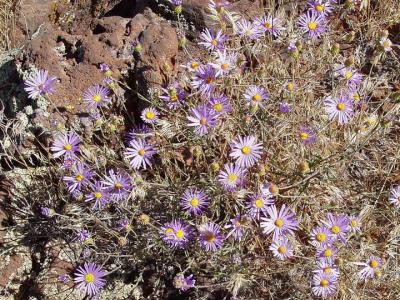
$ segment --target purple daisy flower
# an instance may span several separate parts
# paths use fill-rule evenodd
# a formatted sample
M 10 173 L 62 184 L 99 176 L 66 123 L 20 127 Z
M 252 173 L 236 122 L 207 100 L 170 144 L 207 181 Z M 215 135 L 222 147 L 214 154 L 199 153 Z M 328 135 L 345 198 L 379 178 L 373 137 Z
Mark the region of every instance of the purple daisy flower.
M 76 240 L 78 240 L 83 243 L 90 239 L 91 236 L 88 230 L 84 229 L 83 229 L 79 231 L 78 232 L 76 236 Z
M 127 197 L 132 190 L 131 179 L 127 173 L 123 171 L 118 171 L 116 172 L 112 169 L 108 171 L 108 175 L 106 175 L 102 181 L 102 184 L 107 188 L 111 198 L 116 201 L 120 201 Z
M 88 108 L 93 109 L 104 106 L 112 100 L 109 97 L 109 95 L 110 91 L 106 88 L 102 86 L 98 85 L 97 85 L 89 87 L 84 93 L 83 96 L 83 100 L 86 104 Z
M 220 170 L 218 177 L 218 179 L 219 183 L 223 186 L 224 190 L 230 192 L 236 191 L 237 189 L 242 187 L 245 183 L 245 178 L 247 174 L 247 170 L 241 167 L 236 164 L 228 163 L 230 164 L 225 164 L 223 170 Z
M 208 65 L 203 65 L 199 66 L 195 72 L 191 85 L 195 88 L 199 90 L 202 95 L 210 95 L 213 91 L 214 93 L 215 86 L 214 84 L 217 78 L 216 71 L 212 65 L 210 64 L 206 64 Z
M 144 122 L 149 124 L 153 124 L 157 121 L 159 116 L 159 113 L 155 108 L 149 107 L 143 110 L 141 114 L 141 118 Z
M 195 280 L 193 279 L 193 275 L 190 275 L 186 277 L 181 273 L 182 274 L 177 274 L 174 278 L 173 283 L 175 288 L 179 289 L 181 291 L 186 291 L 195 286 Z
M 294 234 L 294 231 L 298 229 L 299 225 L 296 219 L 296 216 L 284 203 L 279 211 L 275 205 L 268 206 L 266 210 L 268 214 L 268 217 L 262 217 L 261 220 L 260 225 L 263 230 L 263 233 L 266 234 L 273 233 L 273 240 L 277 240 L 280 237 L 284 235 L 290 235 Z
M 235 69 L 237 60 L 238 60 L 238 54 L 234 52 L 230 53 L 229 53 L 225 50 L 221 51 L 217 51 L 216 54 L 216 59 L 214 63 L 210 63 L 210 65 L 212 65 L 216 71 L 216 77 L 222 76 L 220 77 L 222 77 L 227 75 L 231 73 L 231 71 Z
M 331 244 L 324 244 L 317 248 L 317 259 L 321 261 L 324 261 L 329 263 L 333 263 L 336 257 L 337 253 L 337 249 Z
M 73 168 L 73 176 L 64 176 L 62 180 L 66 182 L 68 190 L 71 193 L 75 191 L 75 190 L 80 191 L 82 187 L 83 186 L 87 186 L 90 184 L 90 180 L 93 176 L 94 175 L 93 171 L 89 169 L 86 165 L 79 161 L 78 161 Z
M 261 28 L 254 23 L 250 22 L 246 19 L 242 19 L 236 22 L 236 30 L 238 34 L 241 38 L 245 38 L 250 40 L 254 40 L 259 38 L 264 32 Z
M 150 125 L 145 124 L 141 123 L 143 124 L 136 125 L 132 128 L 126 133 L 126 141 L 129 145 L 130 141 L 140 138 L 146 138 L 152 135 L 152 129 L 148 126 Z
M 355 69 L 351 67 L 347 67 L 343 65 L 340 65 L 335 71 L 335 75 L 339 77 L 349 88 L 353 89 L 357 89 L 361 83 L 363 79 L 364 75 L 360 73 Z
M 55 136 L 53 143 L 50 149 L 53 153 L 53 158 L 57 158 L 63 155 L 65 155 L 65 157 L 74 157 L 77 152 L 79 152 L 80 148 L 79 146 L 80 142 L 80 137 L 74 132 L 70 131 L 63 134 L 59 134 Z
M 200 38 L 203 42 L 199 42 L 200 45 L 202 45 L 210 51 L 221 50 L 224 48 L 224 44 L 227 39 L 227 36 L 220 30 L 216 33 L 212 30 L 210 30 L 207 28 L 201 33 Z
M 317 247 L 321 247 L 328 244 L 331 245 L 334 240 L 330 231 L 326 226 L 320 226 L 313 228 L 310 234 L 311 238 L 311 244 Z
M 332 12 L 334 8 L 333 4 L 328 0 L 309 0 L 307 4 L 310 12 L 317 14 L 315 15 L 329 16 Z
M 248 211 L 247 210 L 248 215 L 258 220 L 260 217 L 261 213 L 267 214 L 267 208 L 269 205 L 273 205 L 274 203 L 273 197 L 271 193 L 268 196 L 261 193 L 257 193 L 252 195 L 251 195 L 248 202 L 246 207 Z
M 187 126 L 196 128 L 194 130 L 194 131 L 197 135 L 201 136 L 206 134 L 209 132 L 210 128 L 212 128 L 216 126 L 216 119 L 217 115 L 212 111 L 208 109 L 206 105 L 201 105 L 196 108 L 190 110 L 191 114 L 191 115 L 186 118 L 189 122 Z
M 200 66 L 201 66 L 201 62 L 197 59 L 192 59 L 192 60 L 187 63 L 187 64 L 181 66 L 183 67 L 192 72 L 193 72 L 197 71 Z
M 298 23 L 301 31 L 308 36 L 308 38 L 312 39 L 316 39 L 322 36 L 326 31 L 327 27 L 326 20 L 323 15 L 319 15 L 309 11 L 307 13 L 302 15 L 299 19 Z
M 356 263 L 357 265 L 365 267 L 358 273 L 358 277 L 363 280 L 366 280 L 371 278 L 380 277 L 381 273 L 382 259 L 378 257 L 374 256 L 371 256 L 366 262 L 362 262 Z
M 77 158 L 75 157 L 68 156 L 64 158 L 62 169 L 67 170 L 71 170 L 77 161 Z
M 162 88 L 163 94 L 159 98 L 166 102 L 167 105 L 170 109 L 175 110 L 180 106 L 184 100 L 186 96 L 186 92 L 181 88 L 178 82 L 174 82 L 168 89 Z
M 91 185 L 91 191 L 90 193 L 86 195 L 85 202 L 94 202 L 92 209 L 95 210 L 100 210 L 102 209 L 109 203 L 110 197 L 109 193 L 106 187 L 103 182 L 99 181 L 96 181 L 95 183 Z
M 54 91 L 54 84 L 57 79 L 55 76 L 48 78 L 48 71 L 46 70 L 38 70 L 38 71 L 30 76 L 24 83 L 25 85 L 24 90 L 28 93 L 28 97 L 32 99 L 35 99 L 39 97 L 39 96 L 43 96 L 47 94 L 52 94 Z
M 130 141 L 129 145 L 123 155 L 130 161 L 130 165 L 136 170 L 142 168 L 146 169 L 147 166 L 151 166 L 151 162 L 153 155 L 157 153 L 154 148 L 154 146 L 150 144 L 144 139 L 134 139 Z
M 161 231 L 162 239 L 170 246 L 174 248 L 184 248 L 191 239 L 192 231 L 191 226 L 179 220 L 175 220 L 165 224 L 161 227 Z
M 181 205 L 184 210 L 189 213 L 197 216 L 198 215 L 202 214 L 209 204 L 209 198 L 207 194 L 201 189 L 195 188 L 187 188 L 183 194 L 181 198 Z
M 74 281 L 78 288 L 84 291 L 86 295 L 91 296 L 97 295 L 105 285 L 106 280 L 102 278 L 106 276 L 106 272 L 99 266 L 93 263 L 86 263 L 82 266 L 78 267 L 74 275 Z
M 269 33 L 275 37 L 279 36 L 279 35 L 284 28 L 282 25 L 282 20 L 279 19 L 270 15 L 267 15 L 256 19 L 255 24 L 259 27 L 261 31 Z
M 254 85 L 250 85 L 246 90 L 244 94 L 244 98 L 247 100 L 249 105 L 255 107 L 259 107 L 257 106 L 263 107 L 263 103 L 261 103 L 267 99 L 268 99 L 268 94 L 266 90 L 262 87 Z
M 316 136 L 315 131 L 312 127 L 304 125 L 301 125 L 299 129 L 300 132 L 299 135 L 300 140 L 303 145 L 310 145 L 315 144 Z
M 287 114 L 291 112 L 291 108 L 289 104 L 287 102 L 283 102 L 279 104 L 279 109 L 280 113 L 285 114 Z
M 225 229 L 230 229 L 229 233 L 227 234 L 226 239 L 230 237 L 232 235 L 235 241 L 239 241 L 242 239 L 244 232 L 244 224 L 246 224 L 248 220 L 247 219 L 245 216 L 241 216 L 239 215 L 232 219 L 230 219 L 230 221 L 231 223 L 224 226 Z
M 357 216 L 349 216 L 348 219 L 348 231 L 353 232 L 351 233 L 356 233 L 361 232 L 361 227 L 362 223 L 361 222 L 361 218 Z
M 119 221 L 118 224 L 118 228 L 120 231 L 124 231 L 128 232 L 132 230 L 132 225 L 129 219 L 125 217 L 125 218 Z
M 317 268 L 319 269 L 314 270 L 313 273 L 321 274 L 325 274 L 333 277 L 338 278 L 340 273 L 338 268 L 336 266 L 329 262 L 323 261 L 317 261 Z
M 312 290 L 313 294 L 319 297 L 325 298 L 335 293 L 337 288 L 337 278 L 333 276 L 328 275 L 324 273 L 317 273 L 313 275 L 312 284 Z
M 216 10 L 219 10 L 230 7 L 232 5 L 229 1 L 225 0 L 210 0 L 209 3 L 209 7 Z
M 229 101 L 228 97 L 222 94 L 213 94 L 207 104 L 208 109 L 218 116 L 223 114 L 227 114 L 231 112 L 232 111 L 232 107 Z
M 212 222 L 210 222 L 200 226 L 199 230 L 200 236 L 200 245 L 208 251 L 215 251 L 221 248 L 223 242 L 225 238 L 224 237 L 220 232 L 219 226 Z
M 349 221 L 347 216 L 345 215 L 334 215 L 328 212 L 327 216 L 327 220 L 323 223 L 327 226 L 331 233 L 332 238 L 335 242 L 338 238 L 339 239 L 344 243 L 346 242 L 346 236 L 348 229 Z
M 384 51 L 387 52 L 391 51 L 393 50 L 392 45 L 392 41 L 387 37 L 382 37 L 379 42 L 379 43 Z
M 256 164 L 261 158 L 262 150 L 263 148 L 261 143 L 257 143 L 257 138 L 253 136 L 247 136 L 243 137 L 238 137 L 238 139 L 233 141 L 230 145 L 231 149 L 230 157 L 235 158 L 237 165 L 241 167 L 248 168 Z
M 353 116 L 354 114 L 353 105 L 352 101 L 342 95 L 338 96 L 340 97 L 335 98 L 331 97 L 327 97 L 324 101 L 325 109 L 328 115 L 330 120 L 337 119 L 339 125 L 342 125 L 348 123 Z
M 400 209 L 400 185 L 396 185 L 398 186 L 395 186 L 391 189 L 389 198 L 389 202 L 396 206 L 395 207 Z
M 281 237 L 280 239 L 274 240 L 269 248 L 272 252 L 275 257 L 281 260 L 284 260 L 293 256 L 293 250 L 291 245 L 288 239 L 284 237 Z
M 110 70 L 110 69 L 109 65 L 105 63 L 101 63 L 99 66 L 101 72 L 106 72 Z

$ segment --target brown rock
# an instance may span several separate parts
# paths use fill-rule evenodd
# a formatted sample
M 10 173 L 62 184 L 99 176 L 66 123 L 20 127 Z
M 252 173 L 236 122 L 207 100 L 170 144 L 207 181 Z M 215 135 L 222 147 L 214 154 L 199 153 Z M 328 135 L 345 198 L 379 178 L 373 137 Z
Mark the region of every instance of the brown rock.
M 23 264 L 23 257 L 17 254 L 10 257 L 9 263 L 4 266 L 0 269 L 0 287 L 5 288 L 8 284 L 14 277 L 17 271 Z
M 162 19 L 160 19 L 148 9 L 148 10 L 144 12 L 144 15 L 149 22 L 142 32 L 139 35 L 139 39 L 142 46 L 142 50 L 137 65 L 137 79 L 142 90 L 145 91 L 149 88 L 162 85 L 163 83 L 167 82 L 169 77 L 174 75 L 177 71 L 176 61 L 178 52 L 178 38 L 175 30 L 169 23 Z M 140 14 L 131 21 L 135 24 L 135 19 L 141 20 L 142 26 L 146 22 Z

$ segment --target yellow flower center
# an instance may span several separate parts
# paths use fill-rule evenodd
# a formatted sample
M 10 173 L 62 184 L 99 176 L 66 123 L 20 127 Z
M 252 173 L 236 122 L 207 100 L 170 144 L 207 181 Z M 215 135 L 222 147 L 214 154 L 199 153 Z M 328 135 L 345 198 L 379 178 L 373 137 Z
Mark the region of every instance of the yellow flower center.
M 180 239 L 184 238 L 185 234 L 183 230 L 177 230 L 175 234 L 175 236 L 179 239 Z
M 331 249 L 326 249 L 323 254 L 324 257 L 331 257 L 332 255 L 333 254 Z
M 241 152 L 246 155 L 250 154 L 251 150 L 252 149 L 248 146 L 244 146 L 243 148 L 242 146 Z
M 95 277 L 93 273 L 87 273 L 86 275 L 85 273 L 84 279 L 86 282 L 87 283 L 93 283 L 95 279 Z
M 165 234 L 170 234 L 174 232 L 175 231 L 171 228 L 166 228 L 165 230 Z
M 279 227 L 277 228 L 282 228 L 284 225 L 284 221 L 281 219 L 280 218 L 276 219 L 276 221 L 274 222 L 275 226 Z
M 346 107 L 346 105 L 342 102 L 341 102 L 337 104 L 337 108 L 339 111 L 343 111 Z
M 315 7 L 316 10 L 320 12 L 322 12 L 324 8 L 324 5 L 322 4 L 317 4 Z
M 221 64 L 221 69 L 223 70 L 227 70 L 229 68 L 229 64 L 228 63 L 225 63 Z
M 145 115 L 147 119 L 151 120 L 155 118 L 155 114 L 151 111 L 147 111 Z
M 305 140 L 308 138 L 308 134 L 305 132 L 301 132 L 300 135 L 300 139 L 304 141 Z
M 256 208 L 260 209 L 261 208 L 264 206 L 264 201 L 260 198 L 256 200 L 255 203 Z
M 339 232 L 341 231 L 339 226 L 335 225 L 333 227 L 332 225 L 331 232 L 335 234 L 341 233 Z
M 320 283 L 320 286 L 323 287 L 327 287 L 329 285 L 329 281 L 326 279 L 322 279 Z
M 287 250 L 285 246 L 281 246 L 278 248 L 278 252 L 281 254 L 283 254 L 287 252 Z
M 374 268 L 378 267 L 379 264 L 377 260 L 371 260 L 369 264 L 371 268 Z
M 72 147 L 71 144 L 65 144 L 64 146 L 64 150 L 69 151 L 73 148 Z
M 238 177 L 239 176 L 235 173 L 233 173 L 228 176 L 228 180 L 233 183 L 237 181 Z
M 171 103 L 172 102 L 176 102 L 178 100 L 178 96 L 176 95 L 171 95 L 170 98 Z
M 122 184 L 120 182 L 116 182 L 114 185 L 114 188 L 117 189 L 121 189 L 122 188 Z
M 214 47 L 218 45 L 218 41 L 214 39 L 214 40 L 211 41 L 211 43 Z
M 356 92 L 353 96 L 354 101 L 360 101 L 360 95 L 357 93 Z
M 207 119 L 203 117 L 202 117 L 199 122 L 201 125 L 206 125 L 207 123 Z
M 287 88 L 289 91 L 293 91 L 294 89 L 294 84 L 291 82 L 290 81 L 287 85 Z
M 197 198 L 192 198 L 190 202 L 191 206 L 196 207 L 199 205 L 199 199 Z
M 271 29 L 272 27 L 271 23 L 267 22 L 266 23 L 265 21 L 264 26 L 266 29 Z
M 213 107 L 215 111 L 220 112 L 221 112 L 223 108 L 222 104 L 218 103 L 215 103 Z
M 99 95 L 95 95 L 92 97 L 93 101 L 97 103 L 101 101 L 101 96 Z
M 323 272 L 327 274 L 330 274 L 332 271 L 333 270 L 329 267 L 327 267 L 323 269 Z
M 325 241 L 327 237 L 326 234 L 322 233 L 318 233 L 316 236 L 316 238 L 319 242 L 323 242 Z
M 144 156 L 145 154 L 145 150 L 144 149 L 140 149 L 138 152 L 138 153 L 140 156 Z
M 348 80 L 353 76 L 353 73 L 350 71 L 346 71 L 344 75 L 345 79 Z
M 253 101 L 257 102 L 261 100 L 261 95 L 259 94 L 257 94 L 252 97 Z
M 75 177 L 76 181 L 81 182 L 84 178 L 84 176 L 80 174 L 79 174 Z
M 391 42 L 389 40 L 385 40 L 383 43 L 383 47 L 386 49 L 391 47 Z
M 353 219 L 351 221 L 351 225 L 352 227 L 356 227 L 358 224 L 357 220 Z
M 205 235 L 205 239 L 206 241 L 211 243 L 215 241 L 215 239 L 216 239 L 214 234 L 211 232 L 207 232 Z
M 96 199 L 100 199 L 102 197 L 102 193 L 100 192 L 95 192 L 94 195 Z
M 195 61 L 191 62 L 191 67 L 192 69 L 196 69 L 199 65 L 199 63 Z
M 317 27 L 317 23 L 313 21 L 310 21 L 308 24 L 308 28 L 311 30 L 315 30 Z

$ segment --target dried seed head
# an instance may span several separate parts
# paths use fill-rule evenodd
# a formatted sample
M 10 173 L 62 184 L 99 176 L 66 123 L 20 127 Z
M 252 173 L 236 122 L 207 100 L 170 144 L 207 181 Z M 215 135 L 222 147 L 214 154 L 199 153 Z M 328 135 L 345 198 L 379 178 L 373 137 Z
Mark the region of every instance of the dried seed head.
M 275 196 L 277 196 L 279 193 L 279 188 L 276 184 L 272 183 L 271 184 L 269 188 L 270 192 Z
M 216 162 L 212 162 L 210 166 L 212 171 L 214 172 L 218 172 L 220 169 L 220 165 Z
M 150 222 L 150 217 L 146 214 L 141 214 L 138 218 L 139 223 L 143 225 L 148 225 Z
M 303 161 L 301 162 L 300 162 L 298 166 L 298 170 L 302 173 L 308 173 L 310 171 L 309 164 L 307 161 Z
M 332 46 L 331 51 L 332 55 L 337 56 L 340 52 L 340 44 L 338 43 L 336 43 Z
M 122 247 L 126 245 L 127 244 L 127 240 L 126 238 L 121 236 L 122 237 L 118 237 L 118 245 Z
M 344 66 L 350 67 L 354 65 L 355 61 L 354 62 L 354 57 L 350 57 L 346 59 L 344 64 L 346 65 Z

